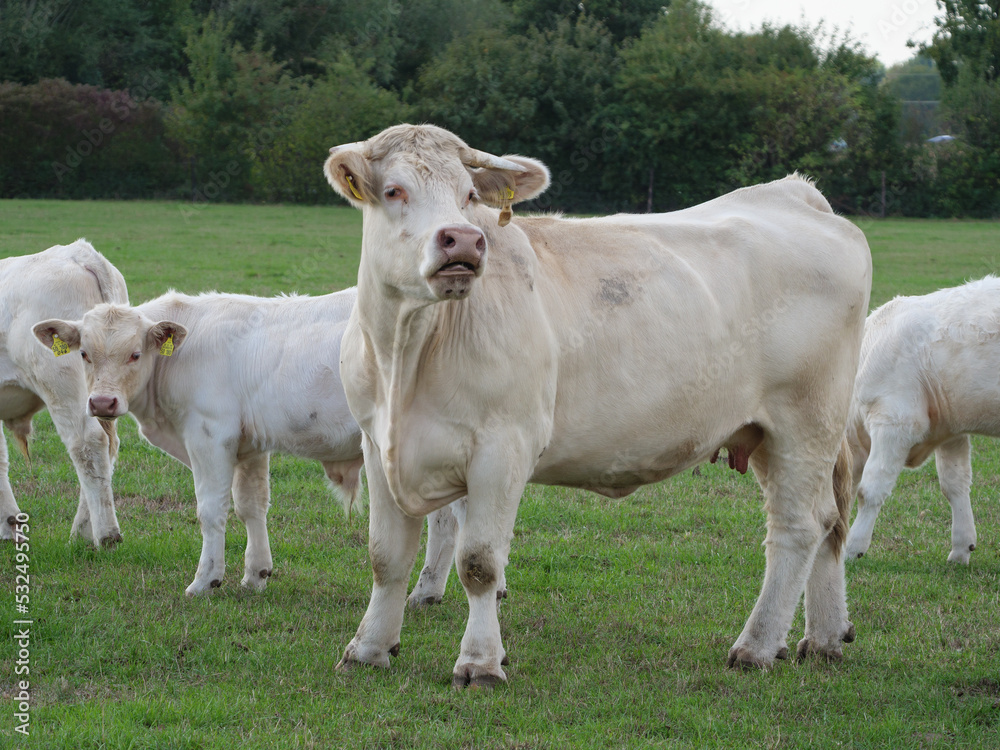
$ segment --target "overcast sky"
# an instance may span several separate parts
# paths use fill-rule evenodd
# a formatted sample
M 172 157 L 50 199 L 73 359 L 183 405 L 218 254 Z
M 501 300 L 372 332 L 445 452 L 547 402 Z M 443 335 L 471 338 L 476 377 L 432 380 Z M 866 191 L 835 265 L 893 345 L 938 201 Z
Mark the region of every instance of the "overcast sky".
M 827 33 L 836 27 L 841 31 L 851 31 L 851 37 L 861 42 L 869 53 L 874 55 L 887 67 L 910 58 L 915 51 L 905 46 L 908 39 L 923 43 L 930 40 L 935 28 L 933 19 L 937 12 L 936 0 L 787 0 L 703 0 L 713 8 L 716 21 L 729 28 L 746 31 L 759 28 L 764 21 L 770 21 L 780 26 L 788 23 L 799 26 L 803 21 L 810 29 L 822 20 Z

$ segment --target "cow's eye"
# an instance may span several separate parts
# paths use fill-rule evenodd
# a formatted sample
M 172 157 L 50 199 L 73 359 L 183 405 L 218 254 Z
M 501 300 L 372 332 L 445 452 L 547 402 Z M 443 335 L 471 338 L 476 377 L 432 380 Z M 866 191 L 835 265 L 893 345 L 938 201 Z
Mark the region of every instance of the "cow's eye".
M 402 188 L 396 185 L 390 185 L 385 188 L 384 193 L 385 198 L 390 201 L 401 200 L 406 201 L 406 193 Z
M 90 359 L 88 355 L 85 351 L 81 350 L 80 353 L 84 361 L 89 362 L 90 362 Z
M 469 204 L 478 200 L 478 194 L 475 188 L 470 190 L 470 191 L 465 202 L 465 206 L 468 206 Z
M 137 361 L 140 357 L 140 352 L 133 352 L 130 356 L 129 362 L 133 362 Z

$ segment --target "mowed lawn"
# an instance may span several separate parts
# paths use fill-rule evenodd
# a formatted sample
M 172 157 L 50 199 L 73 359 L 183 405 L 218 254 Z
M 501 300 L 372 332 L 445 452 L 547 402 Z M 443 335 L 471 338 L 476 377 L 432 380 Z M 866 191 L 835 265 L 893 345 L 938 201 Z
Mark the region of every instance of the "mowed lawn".
M 948 566 L 950 511 L 938 487 L 933 463 L 903 475 L 877 526 L 869 555 L 848 565 L 849 608 L 858 633 L 841 663 L 783 661 L 770 671 L 737 672 L 725 668 L 726 655 L 754 604 L 763 578 L 765 519 L 757 483 L 720 465 L 706 465 L 618 501 L 568 489 L 529 486 L 522 500 L 507 576 L 511 594 L 499 611 L 510 663 L 508 684 L 491 692 L 451 690 L 450 677 L 468 611 L 454 572 L 442 605 L 405 616 L 401 652 L 389 670 L 334 671 L 364 612 L 371 587 L 365 515 L 346 516 L 327 490 L 318 465 L 285 456 L 272 460 L 271 540 L 276 568 L 264 594 L 240 591 L 245 533 L 237 518 L 229 519 L 226 581 L 211 596 L 189 600 L 183 593 L 197 566 L 201 541 L 188 469 L 145 444 L 129 419 L 120 420 L 121 451 L 114 483 L 124 543 L 103 552 L 67 538 L 79 491 L 74 470 L 45 413 L 37 417 L 31 467 L 12 448 L 11 475 L 18 503 L 30 516 L 30 739 L 15 733 L 16 663 L 13 544 L 0 546 L 0 695 L 0 747 L 88 748 L 575 748 L 715 747 L 1000 748 L 1000 445 L 975 439 L 973 500 L 980 540 L 969 567 Z M 0 206 L 0 255 L 24 254 L 85 236 L 125 274 L 135 304 L 174 288 L 190 292 L 213 289 L 268 295 L 284 292 L 324 293 L 350 285 L 356 277 L 362 222 L 351 209 L 88 202 L 2 202 Z M 874 252 L 873 307 L 900 293 L 924 293 L 1000 270 L 1000 223 L 886 220 L 861 222 Z M 803 634 L 801 610 L 788 637 L 792 646 Z

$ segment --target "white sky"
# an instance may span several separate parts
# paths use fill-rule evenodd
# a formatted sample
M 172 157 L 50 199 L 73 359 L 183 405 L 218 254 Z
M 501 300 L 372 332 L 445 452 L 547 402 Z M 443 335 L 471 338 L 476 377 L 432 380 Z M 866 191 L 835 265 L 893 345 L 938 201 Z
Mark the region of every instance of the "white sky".
M 731 29 L 746 31 L 759 28 L 764 20 L 778 26 L 789 24 L 813 27 L 822 20 L 827 34 L 835 27 L 842 33 L 849 30 L 851 38 L 860 41 L 868 53 L 873 54 L 887 67 L 910 58 L 916 51 L 906 46 L 907 40 L 912 39 L 917 42 L 929 42 L 935 29 L 933 18 L 938 13 L 936 0 L 702 0 L 712 7 L 715 21 Z

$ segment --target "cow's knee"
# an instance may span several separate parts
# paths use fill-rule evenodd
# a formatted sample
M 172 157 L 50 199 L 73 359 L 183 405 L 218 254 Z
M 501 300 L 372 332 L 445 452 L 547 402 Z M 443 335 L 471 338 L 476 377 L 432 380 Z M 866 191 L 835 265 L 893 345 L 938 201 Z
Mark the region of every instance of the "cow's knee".
M 498 581 L 502 573 L 498 568 L 494 553 L 488 545 L 463 549 L 459 554 L 457 567 L 461 582 L 469 594 L 476 596 L 496 592 Z

